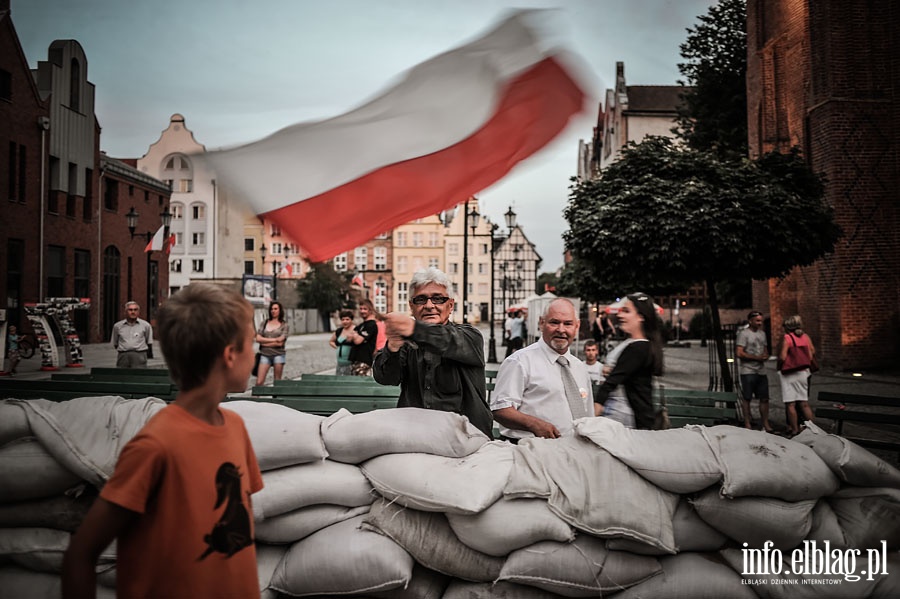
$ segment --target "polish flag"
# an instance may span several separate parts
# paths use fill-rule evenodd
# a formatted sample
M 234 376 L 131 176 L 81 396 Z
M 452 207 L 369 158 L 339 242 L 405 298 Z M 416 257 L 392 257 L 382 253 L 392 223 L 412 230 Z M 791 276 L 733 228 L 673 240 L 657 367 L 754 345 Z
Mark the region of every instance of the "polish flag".
M 171 253 L 172 248 L 175 246 L 176 242 L 176 236 L 173 232 L 169 237 L 166 244 L 165 251 L 167 254 Z
M 365 283 L 363 278 L 360 274 L 356 274 L 351 281 L 351 285 L 357 285 L 361 287 L 365 287 Z
M 289 263 L 285 262 L 283 265 L 281 270 L 281 274 L 290 277 L 293 275 L 293 271 L 292 267 Z
M 327 120 L 293 125 L 251 144 L 205 154 L 221 181 L 250 202 L 257 214 L 278 224 L 283 232 L 299 244 L 311 263 L 326 260 L 401 224 L 440 212 L 465 200 L 501 179 L 518 163 L 535 153 L 560 133 L 571 118 L 586 108 L 586 97 L 560 50 L 548 51 L 536 25 L 548 16 L 542 11 L 517 11 L 481 38 L 433 58 L 411 69 L 391 88 L 355 110 Z
M 164 227 L 161 226 L 150 241 L 145 248 L 145 253 L 148 252 L 163 250 L 164 246 L 165 237 L 164 234 Z

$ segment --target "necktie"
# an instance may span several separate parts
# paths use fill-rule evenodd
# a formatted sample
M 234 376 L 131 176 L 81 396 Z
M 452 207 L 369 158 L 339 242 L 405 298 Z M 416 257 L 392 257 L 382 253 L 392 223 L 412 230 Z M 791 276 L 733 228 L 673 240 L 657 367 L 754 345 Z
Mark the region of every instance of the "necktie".
M 582 397 L 577 384 L 568 366 L 568 361 L 564 356 L 560 356 L 557 360 L 561 370 L 561 375 L 564 386 L 566 396 L 572 416 L 573 420 L 587 416 Z

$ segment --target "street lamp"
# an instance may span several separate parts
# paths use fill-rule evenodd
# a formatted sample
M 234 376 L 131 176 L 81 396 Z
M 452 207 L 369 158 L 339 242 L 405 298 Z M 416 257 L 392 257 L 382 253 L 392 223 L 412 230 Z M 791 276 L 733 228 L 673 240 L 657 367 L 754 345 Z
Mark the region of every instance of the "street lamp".
M 273 277 L 272 294 L 271 301 L 277 301 L 277 287 L 276 264 L 273 258 Z M 265 261 L 267 250 L 265 244 L 261 244 L 260 248 L 260 252 L 262 260 L 262 270 L 264 275 L 265 265 Z
M 153 292 L 153 283 L 151 274 L 152 266 L 152 246 L 146 250 L 147 258 L 147 268 L 146 297 L 147 315 L 148 319 L 154 316 L 156 303 Z M 145 238 L 150 245 L 157 231 L 148 231 L 144 233 L 136 233 L 137 223 L 139 214 L 132 205 L 126 216 L 126 223 L 132 240 L 137 236 Z M 169 211 L 167 206 L 160 215 L 161 223 L 163 227 L 163 250 L 168 246 L 169 229 L 173 215 Z M 157 284 L 158 282 L 158 270 L 157 272 Z

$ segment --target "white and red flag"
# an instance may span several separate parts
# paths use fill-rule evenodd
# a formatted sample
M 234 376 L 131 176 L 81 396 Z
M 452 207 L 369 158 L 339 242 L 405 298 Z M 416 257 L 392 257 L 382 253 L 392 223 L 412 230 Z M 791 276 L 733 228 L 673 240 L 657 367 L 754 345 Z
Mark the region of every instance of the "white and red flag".
M 169 245 L 166 243 L 164 226 L 161 226 L 148 243 L 144 250 L 145 252 L 159 251 L 165 248 L 168 250 Z
M 351 285 L 357 285 L 361 287 L 365 287 L 365 282 L 361 274 L 357 274 L 352 278 L 351 283 Z
M 359 108 L 331 119 L 289 126 L 255 143 L 205 154 L 220 179 L 248 201 L 258 214 L 277 223 L 284 233 L 296 241 L 311 262 L 323 261 L 353 248 L 391 228 L 456 205 L 501 179 L 518 163 L 538 151 L 564 129 L 570 119 L 585 108 L 586 97 L 560 50 L 549 50 L 534 24 L 541 21 L 541 11 L 518 11 L 480 38 L 413 67 L 392 87 Z
M 281 275 L 284 276 L 291 277 L 293 274 L 293 270 L 291 264 L 286 261 L 283 264 L 281 271 Z

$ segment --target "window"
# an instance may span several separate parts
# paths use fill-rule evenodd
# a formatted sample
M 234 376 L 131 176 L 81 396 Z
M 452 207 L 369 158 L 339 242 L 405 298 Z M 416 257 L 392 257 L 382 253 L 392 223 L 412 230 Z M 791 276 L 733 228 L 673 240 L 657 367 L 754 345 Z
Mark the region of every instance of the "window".
M 182 232 L 177 232 L 175 233 L 176 239 L 176 246 L 182 246 L 183 244 L 183 239 L 184 233 Z
M 52 245 L 48 247 L 47 258 L 47 297 L 66 297 L 65 290 L 66 269 L 65 260 L 65 247 Z
M 75 218 L 77 206 L 77 200 L 76 196 L 77 190 L 77 172 L 78 168 L 76 164 L 70 162 L 68 168 L 68 190 L 66 200 L 66 217 Z
M 10 101 L 12 100 L 12 77 L 10 72 L 0 68 L 0 99 Z
M 205 205 L 201 204 L 194 204 L 191 206 L 192 216 L 192 220 L 200 220 L 206 218 L 206 214 Z
M 170 263 L 170 271 L 176 273 L 182 273 L 182 259 L 173 259 Z
M 478 273 L 480 274 L 484 274 L 488 271 L 486 270 L 487 266 L 485 263 L 479 263 L 478 266 Z
M 354 253 L 354 268 L 358 271 L 363 271 L 367 269 L 367 265 L 368 253 L 366 247 L 357 247 Z
M 429 257 L 429 259 L 428 263 L 429 267 L 439 268 L 439 258 L 437 257 Z
M 74 252 L 74 296 L 80 298 L 85 298 L 90 297 L 90 251 L 75 249 Z
M 26 154 L 24 145 L 18 145 L 14 142 L 9 142 L 8 170 L 8 200 L 25 203 L 26 199 L 25 189 L 26 183 Z
M 390 231 L 386 231 L 376 236 L 376 239 L 388 239 L 390 234 Z
M 399 247 L 406 247 L 407 243 L 407 236 L 406 232 L 397 232 L 396 236 L 396 245 Z
M 270 231 L 271 229 L 271 236 L 280 236 L 281 232 L 280 227 L 274 224 L 271 224 Z
M 105 184 L 104 203 L 104 207 L 106 210 L 117 211 L 118 205 L 118 182 L 114 180 L 104 177 L 103 179 Z
M 163 179 L 164 184 L 168 187 L 169 190 L 173 190 L 174 180 L 170 178 L 167 178 Z
M 244 260 L 244 274 L 255 274 L 255 260 Z
M 291 262 L 292 276 L 297 277 L 303 277 L 303 263 L 299 262 Z
M 76 58 L 72 58 L 70 62 L 70 77 L 69 100 L 69 107 L 74 111 L 80 111 L 81 73 L 80 64 Z
M 182 204 L 174 202 L 170 204 L 170 211 L 172 215 L 172 220 L 183 220 L 183 206 Z
M 375 247 L 374 250 L 374 270 L 387 270 L 387 248 L 383 247 Z
M 246 252 L 251 251 L 255 251 L 255 239 L 253 238 L 245 238 L 244 241 L 244 251 Z
M 270 245 L 272 245 L 271 251 L 273 255 L 281 255 L 282 253 L 282 244 L 280 243 L 274 243 L 274 242 Z
M 192 234 L 192 246 L 200 246 L 205 245 L 205 232 L 196 232 Z
M 481 252 L 482 255 L 485 255 L 489 253 L 489 248 L 488 244 L 480 244 Z
M 335 271 L 342 272 L 347 271 L 347 253 L 345 252 L 335 256 L 333 260 L 334 266 Z
M 397 272 L 400 274 L 404 274 L 408 273 L 408 256 L 397 256 Z
M 179 186 L 178 191 L 184 193 L 191 193 L 193 190 L 193 183 L 192 179 L 179 179 Z
M 398 305 L 406 304 L 408 301 L 408 283 L 404 282 L 398 282 L 397 286 L 398 288 Z
M 459 244 L 454 242 L 455 243 L 449 243 L 447 244 L 448 254 L 451 255 L 458 255 L 459 251 Z
M 380 279 L 375 281 L 374 288 L 374 301 L 373 301 L 376 311 L 383 313 L 387 312 L 387 286 L 384 280 Z
M 438 247 L 439 243 L 439 237 L 437 232 L 428 232 L 428 247 Z
M 412 237 L 413 243 L 413 247 L 423 247 L 423 234 L 420 232 L 413 232 Z
M 451 274 L 458 274 L 459 270 L 458 265 L 459 267 L 458 263 L 449 263 L 448 266 L 450 275 Z
M 93 173 L 92 169 L 85 169 L 85 193 L 82 208 L 82 220 L 85 222 L 92 222 L 93 188 Z
M 192 262 L 192 273 L 204 273 L 204 259 L 193 259 Z

